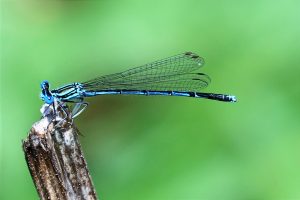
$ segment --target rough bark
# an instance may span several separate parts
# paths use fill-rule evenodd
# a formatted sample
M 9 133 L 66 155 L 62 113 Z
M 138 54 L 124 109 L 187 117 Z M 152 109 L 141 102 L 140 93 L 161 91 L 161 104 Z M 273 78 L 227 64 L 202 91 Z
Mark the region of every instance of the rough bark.
M 55 104 L 55 110 L 53 110 L 53 106 L 44 105 L 42 109 L 43 116 L 41 120 L 35 123 L 32 127 L 27 138 L 23 142 L 23 148 L 28 167 L 38 193 L 41 199 L 69 199 L 79 199 L 90 200 L 97 199 L 96 193 L 87 166 L 87 164 L 83 155 L 78 138 L 79 132 L 72 120 L 68 108 L 64 105 L 62 106 Z

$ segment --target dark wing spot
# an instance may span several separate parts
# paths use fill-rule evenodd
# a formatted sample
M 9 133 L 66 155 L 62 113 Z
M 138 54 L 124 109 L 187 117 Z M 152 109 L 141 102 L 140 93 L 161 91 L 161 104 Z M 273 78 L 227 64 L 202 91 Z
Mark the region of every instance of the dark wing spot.
M 194 54 L 191 52 L 187 52 L 184 54 L 188 56 Z

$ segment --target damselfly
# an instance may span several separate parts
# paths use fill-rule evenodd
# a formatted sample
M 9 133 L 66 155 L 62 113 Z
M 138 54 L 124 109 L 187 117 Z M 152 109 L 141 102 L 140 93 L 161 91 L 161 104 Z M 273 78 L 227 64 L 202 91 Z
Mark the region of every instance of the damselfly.
M 201 68 L 204 64 L 204 59 L 200 57 L 196 54 L 191 52 L 187 52 L 181 54 L 157 61 L 138 67 L 130 69 L 126 71 L 109 75 L 103 76 L 81 83 L 77 82 L 65 85 L 59 88 L 50 91 L 48 81 L 43 81 L 41 84 L 42 91 L 40 97 L 45 103 L 50 105 L 56 103 L 68 103 L 66 102 L 76 103 L 72 113 L 73 118 L 77 116 L 85 109 L 88 104 L 84 100 L 85 97 L 93 97 L 99 95 L 113 95 L 117 94 L 122 95 L 144 95 L 149 96 L 153 95 L 174 96 L 179 96 L 199 98 L 209 99 L 227 102 L 236 102 L 236 97 L 231 95 L 198 92 L 209 85 L 210 79 L 208 75 L 195 71 Z

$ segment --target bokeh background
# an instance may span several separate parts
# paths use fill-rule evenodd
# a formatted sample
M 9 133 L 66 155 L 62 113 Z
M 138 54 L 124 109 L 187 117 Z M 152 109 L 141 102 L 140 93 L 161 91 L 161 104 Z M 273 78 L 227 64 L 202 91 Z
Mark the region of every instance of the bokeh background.
M 21 147 L 21 140 L 25 138 L 32 124 L 39 119 L 41 104 L 39 83 L 46 78 L 53 88 L 75 81 L 83 81 L 102 75 L 116 72 L 186 51 L 193 51 L 205 58 L 206 64 L 202 71 L 210 75 L 212 82 L 205 92 L 236 94 L 239 102 L 234 104 L 178 97 L 108 96 L 89 99 L 90 107 L 74 121 L 85 136 L 80 138 L 92 177 L 100 199 L 113 200 L 126 199 L 135 200 L 173 199 L 184 200 L 233 200 L 237 199 L 266 200 L 300 200 L 300 126 L 299 122 L 300 78 L 300 38 L 300 2 L 295 0 L 214 1 L 204 0 L 166 0 L 142 1 L 138 0 L 102 1 L 59 1 L 7 0 L 1 2 L 1 118 L 0 150 L 1 154 L 0 199 L 38 199 Z

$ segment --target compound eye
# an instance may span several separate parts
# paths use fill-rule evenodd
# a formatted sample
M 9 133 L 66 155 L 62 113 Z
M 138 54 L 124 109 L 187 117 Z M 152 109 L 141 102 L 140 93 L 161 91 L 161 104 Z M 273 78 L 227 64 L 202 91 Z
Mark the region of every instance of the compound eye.
M 45 82 L 44 80 L 41 84 L 41 88 L 44 89 L 48 89 L 49 87 L 49 82 L 45 80 Z

